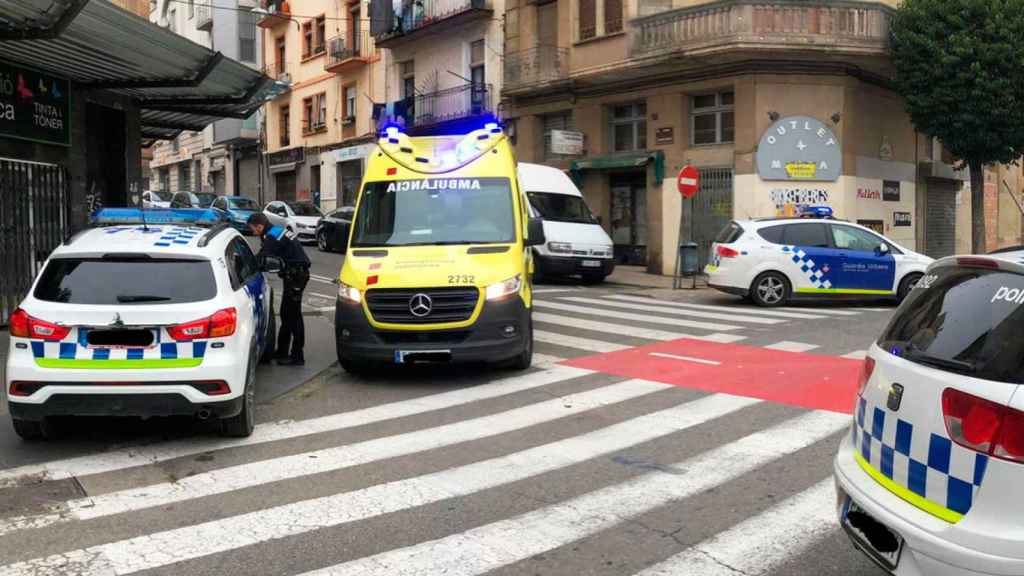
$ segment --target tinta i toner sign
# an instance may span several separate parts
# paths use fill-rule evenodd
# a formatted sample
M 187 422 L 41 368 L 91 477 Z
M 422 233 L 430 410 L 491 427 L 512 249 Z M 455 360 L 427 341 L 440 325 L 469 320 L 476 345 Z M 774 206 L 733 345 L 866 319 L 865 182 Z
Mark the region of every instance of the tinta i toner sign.
M 57 145 L 70 145 L 70 94 L 69 81 L 5 62 L 0 62 L 0 138 L 13 138 Z

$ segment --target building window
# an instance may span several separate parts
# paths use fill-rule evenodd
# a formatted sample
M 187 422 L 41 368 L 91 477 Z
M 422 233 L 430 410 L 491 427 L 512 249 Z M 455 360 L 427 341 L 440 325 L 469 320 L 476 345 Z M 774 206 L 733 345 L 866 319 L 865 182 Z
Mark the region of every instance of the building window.
M 580 41 L 594 38 L 597 34 L 596 26 L 597 18 L 596 12 L 597 4 L 597 0 L 579 0 L 578 37 Z
M 326 93 L 321 93 L 303 99 L 303 122 L 304 132 L 308 134 L 318 132 L 326 129 L 327 102 Z
M 322 14 L 315 19 L 315 30 L 313 52 L 315 54 L 322 54 L 325 52 L 326 18 Z
M 481 39 L 470 43 L 470 76 L 472 87 L 471 97 L 474 109 L 474 113 L 479 113 L 486 100 L 485 69 L 485 40 Z
M 325 49 L 325 44 L 324 40 L 325 32 L 325 16 L 319 16 L 313 21 L 307 21 L 302 25 L 303 43 L 303 58 L 307 58 L 324 53 Z
M 415 95 L 415 75 L 414 60 L 408 60 L 399 64 L 402 90 L 401 98 L 406 99 L 412 99 Z
M 191 167 L 189 162 L 185 162 L 178 165 L 178 191 L 190 191 L 191 179 Z
M 613 34 L 623 31 L 623 4 L 622 0 L 604 0 L 604 34 Z
M 276 49 L 276 68 L 273 75 L 276 79 L 280 80 L 285 71 L 286 53 L 286 38 L 282 36 L 275 39 Z
M 286 105 L 287 106 L 281 106 L 279 116 L 279 142 L 281 147 L 288 147 L 290 144 L 289 126 L 290 122 L 290 107 Z
M 361 55 L 361 38 L 359 33 L 361 16 L 361 7 L 359 3 L 354 3 L 349 6 L 349 14 L 350 16 L 348 26 L 350 40 L 349 45 L 355 55 Z
M 542 116 L 543 130 L 543 138 L 544 154 L 545 158 L 556 158 L 560 155 L 552 150 L 552 131 L 575 131 L 575 126 L 571 109 L 560 112 Z
M 350 123 L 354 121 L 356 116 L 357 96 L 357 87 L 353 85 L 345 88 L 345 99 L 344 120 L 346 123 Z
M 691 145 L 704 145 L 734 142 L 734 95 L 732 91 L 711 94 L 697 95 L 691 97 Z
M 305 58 L 309 57 L 312 53 L 313 45 L 314 41 L 313 22 L 308 21 L 302 24 L 303 46 L 302 56 Z
M 168 168 L 164 167 L 159 169 L 159 176 L 160 190 L 165 191 L 170 191 L 170 174 Z
M 237 13 L 238 14 L 239 36 L 239 59 L 244 62 L 254 63 L 256 60 L 256 23 L 257 19 L 256 14 L 249 10 L 240 9 Z
M 613 106 L 611 110 L 611 143 L 613 152 L 624 152 L 644 150 L 647 146 L 646 104 L 641 102 Z

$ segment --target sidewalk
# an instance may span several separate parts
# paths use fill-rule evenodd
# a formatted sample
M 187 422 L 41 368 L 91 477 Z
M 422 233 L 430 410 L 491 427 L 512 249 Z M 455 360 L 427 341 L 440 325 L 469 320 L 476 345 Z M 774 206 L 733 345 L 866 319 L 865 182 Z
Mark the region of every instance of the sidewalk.
M 617 265 L 613 273 L 606 278 L 606 283 L 610 284 L 641 288 L 659 289 L 672 291 L 674 277 L 648 273 L 644 266 L 631 266 Z M 706 289 L 706 280 L 702 275 L 697 277 L 697 289 Z M 692 278 L 685 278 L 681 280 L 684 290 L 688 290 L 692 283 Z

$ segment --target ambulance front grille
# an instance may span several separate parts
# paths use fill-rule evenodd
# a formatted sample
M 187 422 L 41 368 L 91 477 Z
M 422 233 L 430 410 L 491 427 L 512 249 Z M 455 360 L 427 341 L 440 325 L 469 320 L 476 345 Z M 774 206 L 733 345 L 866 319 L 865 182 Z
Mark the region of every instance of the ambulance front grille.
M 480 297 L 480 290 L 474 287 L 452 287 L 448 288 L 403 289 L 369 289 L 366 294 L 367 306 L 374 320 L 381 323 L 402 324 L 430 324 L 463 322 L 471 317 Z M 429 313 L 423 314 L 422 302 L 417 301 L 419 315 L 413 313 L 413 298 L 419 295 L 425 295 L 429 300 Z

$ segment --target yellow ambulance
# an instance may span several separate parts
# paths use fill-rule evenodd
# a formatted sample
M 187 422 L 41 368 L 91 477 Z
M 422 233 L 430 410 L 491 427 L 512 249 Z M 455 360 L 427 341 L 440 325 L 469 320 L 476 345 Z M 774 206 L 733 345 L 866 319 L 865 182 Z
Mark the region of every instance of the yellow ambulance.
M 335 319 L 337 356 L 343 369 L 355 373 L 386 364 L 481 362 L 507 364 L 522 370 L 531 365 L 533 348 L 531 312 L 531 246 L 544 243 L 542 221 L 529 218 L 527 203 L 517 183 L 515 158 L 500 124 L 491 122 L 461 135 L 408 136 L 398 125 L 384 128 L 367 164 L 351 229 L 347 255 L 340 273 Z

